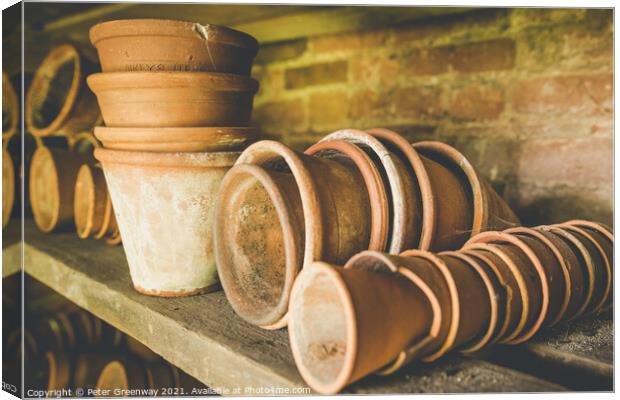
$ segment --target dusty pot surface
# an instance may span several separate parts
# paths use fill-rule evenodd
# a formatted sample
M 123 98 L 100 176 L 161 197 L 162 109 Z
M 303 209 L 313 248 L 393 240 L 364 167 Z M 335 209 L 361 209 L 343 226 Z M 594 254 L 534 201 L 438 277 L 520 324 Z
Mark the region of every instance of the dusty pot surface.
M 380 140 L 383 145 L 391 152 L 397 155 L 403 163 L 409 174 L 409 178 L 413 184 L 414 191 L 416 195 L 412 200 L 415 203 L 411 206 L 419 212 L 413 213 L 410 225 L 417 228 L 408 232 L 411 236 L 405 239 L 404 249 L 417 248 L 424 250 L 429 250 L 432 237 L 432 233 L 434 230 L 434 204 L 428 175 L 425 169 L 421 158 L 414 148 L 404 137 L 393 131 L 382 128 L 372 128 L 365 131 Z
M 190 22 L 160 19 L 130 19 L 104 22 L 93 26 L 89 33 L 90 41 L 96 48 L 104 72 L 139 71 L 197 71 L 231 73 L 245 75 L 249 75 L 253 60 L 258 51 L 258 42 L 250 35 L 225 27 L 208 24 L 204 25 Z
M 611 266 L 607 257 L 607 253 L 613 252 L 612 248 L 605 245 L 607 241 L 604 236 L 597 232 L 588 231 L 585 229 L 572 225 L 560 224 L 561 228 L 568 231 L 579 239 L 582 243 L 587 248 L 593 263 L 595 275 L 595 283 L 593 297 L 591 306 L 585 311 L 588 313 L 598 312 L 606 303 L 611 291 L 612 284 L 611 277 Z
M 11 136 L 17 132 L 18 124 L 20 119 L 18 98 L 13 84 L 5 72 L 3 72 L 2 89 L 2 133 L 3 139 Z
M 500 317 L 500 302 L 505 308 L 505 299 L 500 299 L 503 294 L 502 287 L 493 270 L 487 264 L 461 252 L 453 251 L 440 252 L 440 256 L 452 257 L 457 259 L 466 264 L 475 271 L 484 284 L 486 297 L 488 302 L 488 309 L 481 312 L 475 309 L 474 304 L 485 306 L 484 302 L 477 298 L 471 299 L 467 299 L 467 308 L 462 312 L 465 316 L 473 312 L 476 317 L 484 316 L 486 311 L 488 311 L 488 322 L 483 330 L 468 343 L 461 347 L 460 351 L 464 353 L 475 352 L 488 344 L 497 330 Z M 467 292 L 475 288 L 464 288 L 465 294 L 471 296 L 477 296 L 477 294 Z M 501 318 L 504 318 L 504 313 L 505 309 L 502 309 Z M 474 325 L 470 319 L 468 328 Z
M 343 268 L 361 269 L 371 271 L 390 272 L 401 274 L 424 293 L 431 307 L 432 314 L 432 321 L 428 330 L 422 335 L 413 339 L 406 348 L 402 350 L 395 360 L 376 372 L 381 375 L 389 375 L 428 352 L 429 346 L 439 337 L 442 326 L 442 307 L 436 293 L 443 294 L 444 286 L 443 278 L 431 273 L 430 277 L 437 278 L 440 284 L 436 285 L 437 281 L 431 280 L 430 285 L 419 275 L 414 272 L 417 267 L 407 267 L 415 262 L 425 263 L 425 260 L 419 260 L 391 255 L 375 251 L 363 251 L 352 257 Z M 451 304 L 446 304 L 449 308 Z
M 392 272 L 382 272 L 352 268 L 342 268 L 321 262 L 315 262 L 304 269 L 297 278 L 291 295 L 289 333 L 292 351 L 297 366 L 304 380 L 315 390 L 321 393 L 337 393 L 349 384 L 356 381 L 390 363 L 416 338 L 427 334 L 433 317 L 430 304 L 422 291 L 403 276 Z
M 15 184 L 16 177 L 12 157 L 3 145 L 2 152 L 2 224 L 3 228 L 7 225 L 10 219 L 14 204 L 15 196 Z
M 317 143 L 306 150 L 304 154 L 319 156 L 325 158 L 329 158 L 343 163 L 347 163 L 355 165 L 364 179 L 369 198 L 372 215 L 370 234 L 370 238 L 368 250 L 386 251 L 389 234 L 389 201 L 380 173 L 370 158 L 365 152 L 355 145 L 345 141 L 339 140 L 332 140 Z
M 93 74 L 87 78 L 88 84 L 95 93 L 105 124 L 110 127 L 198 127 L 203 126 L 224 127 L 247 126 L 250 120 L 254 95 L 258 88 L 258 82 L 251 78 L 237 75 L 201 72 L 113 72 Z
M 468 186 L 468 195 L 473 203 L 473 221 L 468 229 L 471 237 L 484 230 L 499 230 L 518 225 L 519 221 L 515 214 L 505 202 L 476 171 L 464 155 L 454 148 L 444 143 L 432 141 L 422 141 L 413 145 L 419 153 L 449 168 L 458 175 L 463 184 Z
M 160 152 L 207 152 L 230 151 L 241 151 L 256 140 L 259 136 L 259 129 L 248 127 L 215 127 L 163 128 L 121 128 L 95 127 L 95 135 L 103 144 L 106 149 L 118 150 Z
M 397 254 L 406 249 L 409 243 L 416 240 L 411 238 L 419 237 L 419 226 L 412 224 L 420 210 L 415 208 L 420 205 L 415 201 L 420 197 L 416 195 L 415 183 L 411 179 L 403 162 L 394 154 L 389 151 L 380 141 L 364 131 L 353 129 L 344 129 L 332 133 L 324 137 L 321 141 L 340 140 L 351 142 L 364 150 L 371 158 L 380 172 L 391 203 L 391 210 L 392 220 L 390 226 L 389 253 Z
M 185 296 L 213 290 L 217 287 L 217 274 L 213 249 L 213 234 L 212 230 L 216 197 L 223 176 L 240 154 L 235 152 L 217 153 L 149 153 L 96 149 L 95 156 L 102 164 L 122 238 L 134 287 L 142 293 L 158 296 Z
M 214 236 L 219 277 L 228 300 L 237 314 L 250 323 L 266 328 L 277 328 L 285 326 L 290 291 L 303 259 L 304 224 L 301 200 L 294 176 L 290 173 L 270 171 L 254 165 L 237 164 L 225 176 L 219 192 L 215 215 Z
M 72 45 L 63 45 L 53 49 L 43 61 L 35 73 L 25 100 L 25 122 L 27 130 L 35 136 L 62 135 L 69 136 L 79 132 L 91 130 L 100 120 L 100 115 L 95 96 L 88 88 L 85 81 L 87 75 L 96 71 L 97 67 L 85 58 Z
M 503 232 L 521 237 L 536 253 L 540 259 L 546 271 L 550 288 L 549 311 L 545 320 L 542 326 L 552 326 L 559 322 L 568 308 L 571 296 L 571 283 L 570 268 L 561 251 L 566 249 L 564 247 L 558 248 L 555 242 L 546 236 L 545 232 L 541 232 L 533 229 L 522 227 L 518 227 L 509 229 Z
M 73 224 L 74 216 L 74 191 L 79 169 L 86 160 L 83 156 L 67 150 L 39 146 L 33 156 L 30 167 L 29 186 L 30 203 L 36 225 L 41 231 L 46 232 Z
M 528 296 L 530 300 L 528 317 L 523 332 L 505 342 L 512 344 L 520 343 L 529 339 L 539 330 L 546 318 L 549 311 L 550 295 L 550 287 L 549 282 L 552 278 L 543 265 L 547 260 L 541 261 L 541 259 L 531 246 L 540 244 L 534 241 L 501 232 L 488 231 L 478 234 L 469 240 L 467 244 L 478 243 L 492 243 L 494 246 L 502 248 L 523 272 L 523 277 L 527 281 L 534 284 L 528 288 Z M 542 246 L 537 246 L 536 249 L 542 252 Z

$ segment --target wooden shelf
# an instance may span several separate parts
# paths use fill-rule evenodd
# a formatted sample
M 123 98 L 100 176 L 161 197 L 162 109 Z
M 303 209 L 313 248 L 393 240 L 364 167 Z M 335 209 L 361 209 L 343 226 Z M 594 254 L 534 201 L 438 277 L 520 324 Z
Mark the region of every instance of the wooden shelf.
M 25 223 L 25 272 L 55 290 L 75 303 L 140 341 L 172 363 L 215 390 L 231 393 L 234 388 L 306 388 L 305 384 L 297 372 L 290 350 L 286 330 L 266 331 L 247 324 L 235 315 L 222 292 L 180 299 L 165 299 L 145 296 L 133 291 L 122 247 L 110 247 L 93 240 L 80 240 L 71 232 L 45 235 L 38 231 L 31 220 Z M 565 386 L 517 370 L 479 359 L 452 355 L 441 361 L 430 365 L 413 364 L 391 377 L 368 377 L 348 388 L 349 393 L 407 393 L 535 391 L 565 391 Z M 580 336 L 576 333 L 574 339 L 565 330 L 560 332 L 560 340 L 553 336 L 527 344 L 579 358 L 580 352 L 573 350 L 581 344 L 570 342 Z M 10 237 L 19 234 L 19 223 L 12 223 L 3 233 L 5 240 L 3 251 L 3 262 L 20 259 L 21 244 Z M 583 356 L 597 363 L 611 365 L 613 357 L 610 353 L 613 339 L 604 337 L 595 349 L 582 348 Z M 608 333 L 612 321 L 600 321 L 603 327 Z

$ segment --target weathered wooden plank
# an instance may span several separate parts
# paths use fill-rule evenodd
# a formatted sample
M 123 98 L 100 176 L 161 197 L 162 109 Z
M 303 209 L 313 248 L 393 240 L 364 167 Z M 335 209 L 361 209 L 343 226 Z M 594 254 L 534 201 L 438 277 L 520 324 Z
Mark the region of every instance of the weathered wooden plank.
M 44 235 L 35 228 L 31 221 L 27 221 L 25 235 L 25 266 L 26 272 L 89 311 L 142 342 L 169 361 L 212 388 L 231 394 L 239 385 L 242 395 L 247 388 L 306 388 L 305 384 L 298 373 L 291 355 L 286 330 L 265 331 L 245 323 L 234 314 L 222 292 L 180 299 L 162 299 L 141 295 L 132 289 L 124 253 L 121 247 L 109 247 L 92 240 L 79 240 L 72 233 Z M 430 365 L 412 365 L 400 373 L 390 377 L 369 377 L 347 389 L 351 393 L 471 392 L 482 391 L 494 392 L 507 390 L 530 391 L 558 391 L 562 387 L 531 376 L 482 361 L 453 356 L 441 362 Z

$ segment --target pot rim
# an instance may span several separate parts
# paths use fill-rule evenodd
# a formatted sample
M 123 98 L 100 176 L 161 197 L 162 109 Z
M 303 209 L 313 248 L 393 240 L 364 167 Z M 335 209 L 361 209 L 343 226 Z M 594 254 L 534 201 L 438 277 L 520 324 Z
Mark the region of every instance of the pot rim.
M 111 370 L 113 371 L 120 372 L 122 377 L 124 377 L 124 382 L 125 386 L 124 389 L 127 389 L 129 386 L 127 380 L 127 372 L 123 364 L 120 360 L 113 360 L 108 362 L 101 371 L 94 388 L 100 389 L 104 388 L 105 382 L 109 379 L 108 376 Z
M 20 120 L 19 111 L 20 106 L 19 106 L 16 92 L 14 86 L 9 77 L 7 73 L 3 71 L 2 75 L 3 79 L 2 84 L 3 100 L 7 102 L 9 106 L 8 108 L 11 112 L 11 123 L 8 130 L 2 132 L 3 140 L 17 133 L 19 120 Z
M 210 141 L 214 135 L 235 135 L 249 138 L 256 137 L 260 134 L 259 128 L 249 127 L 142 127 L 131 128 L 125 127 L 113 127 L 99 126 L 94 128 L 94 134 L 96 138 L 102 142 L 134 142 L 138 143 L 147 141 L 161 143 L 176 142 Z
M 577 310 L 570 320 L 577 318 L 583 315 L 591 303 L 595 284 L 595 278 L 593 261 L 586 247 L 582 244 L 580 240 L 570 232 L 565 229 L 558 226 L 550 225 L 541 225 L 533 228 L 551 232 L 561 237 L 566 241 L 570 242 L 571 245 L 577 248 L 578 252 L 574 252 L 579 259 L 580 267 L 585 269 L 584 280 L 587 285 L 582 305 Z
M 11 178 L 6 181 L 6 187 L 3 181 L 3 194 L 9 193 L 9 198 L 7 202 L 3 202 L 2 223 L 4 228 L 8 224 L 14 207 L 15 197 L 15 170 L 12 158 L 8 150 L 3 145 L 2 152 L 2 167 L 4 171 L 5 165 L 11 177 Z M 5 215 L 6 212 L 9 215 Z
M 597 250 L 605 263 L 604 267 L 607 279 L 606 279 L 604 292 L 599 304 L 594 305 L 590 311 L 590 313 L 594 313 L 599 310 L 604 306 L 608 299 L 610 295 L 612 286 L 612 278 L 611 280 L 612 272 L 610 262 L 607 258 L 606 254 L 604 250 L 595 238 L 588 232 L 584 229 L 574 225 L 569 225 L 564 223 L 556 225 L 560 227 L 569 231 L 576 232 L 587 238 L 591 243 Z
M 364 180 L 369 196 L 371 212 L 371 219 L 370 238 L 368 249 L 383 251 L 386 249 L 389 236 L 389 204 L 386 191 L 383 186 L 380 174 L 376 167 L 368 155 L 361 149 L 352 143 L 341 140 L 330 140 L 316 143 L 304 151 L 304 154 L 314 156 L 321 151 L 328 150 L 335 151 L 349 158 L 353 162 L 360 172 Z
M 613 244 L 614 240 L 614 236 L 613 231 L 610 227 L 605 224 L 586 220 L 570 220 L 559 225 L 569 225 L 581 227 L 590 228 L 599 232 L 606 236 Z
M 523 252 L 530 261 L 538 274 L 541 288 L 541 302 L 542 300 L 541 310 L 532 327 L 524 333 L 522 332 L 514 337 L 510 340 L 506 340 L 505 343 L 510 344 L 516 344 L 521 343 L 531 338 L 541 327 L 547 315 L 549 306 L 549 284 L 545 270 L 540 259 L 527 243 L 515 236 L 502 232 L 490 231 L 480 233 L 469 240 L 466 244 L 470 243 L 481 242 L 490 243 L 505 242 L 513 245 Z
M 312 261 L 320 261 L 323 257 L 323 234 L 324 230 L 323 217 L 317 188 L 311 174 L 297 153 L 282 143 L 270 140 L 262 140 L 251 145 L 240 154 L 235 164 L 249 164 L 260 165 L 278 158 L 282 158 L 295 178 L 300 194 L 302 205 L 305 227 L 305 234 L 303 266 L 309 265 Z
M 297 340 L 295 329 L 289 328 L 289 340 L 295 363 L 300 373 L 306 382 L 314 389 L 323 394 L 337 393 L 345 387 L 350 379 L 354 369 L 358 344 L 357 336 L 358 328 L 353 301 L 347 286 L 342 277 L 336 272 L 334 267 L 327 263 L 320 261 L 315 261 L 306 267 L 295 281 L 291 293 L 291 303 L 300 288 L 303 279 L 302 274 L 321 273 L 325 274 L 330 277 L 337 291 L 344 310 L 347 329 L 347 343 L 342 367 L 338 375 L 331 383 L 325 384 L 317 380 L 301 360 L 303 360 L 301 352 L 297 345 Z
M 490 302 L 490 313 L 488 326 L 485 332 L 464 345 L 460 351 L 463 353 L 469 353 L 477 351 L 489 343 L 497 326 L 499 317 L 498 304 L 498 295 L 492 281 L 489 277 L 486 272 L 476 259 L 466 254 L 461 253 L 457 251 L 445 251 L 438 254 L 459 259 L 464 262 L 476 271 L 483 281 L 488 293 Z
M 84 164 L 79 168 L 75 185 L 76 189 L 74 195 L 74 216 L 77 235 L 82 239 L 86 239 L 92 232 L 94 223 L 95 205 L 96 191 L 95 178 L 91 169 L 92 168 L 89 164 Z M 87 179 L 87 181 L 81 183 L 87 183 L 89 187 L 87 189 L 87 208 L 85 220 L 85 224 L 81 226 L 77 223 L 78 219 L 79 202 L 77 194 L 77 186 L 81 179 Z
M 450 293 L 451 311 L 451 319 L 447 337 L 441 347 L 432 354 L 422 357 L 423 362 L 430 362 L 434 361 L 443 355 L 452 348 L 457 337 L 460 319 L 460 302 L 458 294 L 458 289 L 451 273 L 445 262 L 436 255 L 426 250 L 412 249 L 399 253 L 399 256 L 406 257 L 418 257 L 428 261 L 439 270 L 442 275 Z
M 52 49 L 38 67 L 33 78 L 25 100 L 25 122 L 28 129 L 34 136 L 47 136 L 58 130 L 73 109 L 82 85 L 81 82 L 83 78 L 82 64 L 80 55 L 78 51 L 73 45 L 65 44 L 56 47 Z M 60 65 L 68 60 L 72 61 L 74 66 L 72 79 L 70 88 L 59 112 L 49 124 L 44 127 L 35 126 L 33 119 L 33 103 L 35 95 L 42 91 L 42 86 L 55 75 Z
M 394 373 L 414 357 L 417 352 L 422 351 L 428 342 L 438 337 L 441 326 L 442 317 L 440 304 L 438 298 L 425 281 L 412 271 L 406 268 L 396 265 L 393 261 L 391 257 L 382 252 L 370 250 L 366 250 L 354 255 L 344 266 L 345 269 L 363 269 L 355 264 L 358 259 L 367 257 L 376 259 L 383 263 L 383 266 L 391 272 L 401 274 L 415 285 L 426 295 L 431 307 L 433 315 L 433 319 L 428 336 L 420 339 L 414 344 L 401 351 L 397 358 L 390 364 L 383 367 L 375 373 L 381 375 L 388 375 Z
M 106 233 L 110 224 L 111 220 L 113 216 L 113 209 L 110 195 L 106 188 L 106 202 L 104 210 L 104 216 L 102 225 L 100 228 L 100 230 L 93 235 L 93 238 L 98 239 L 103 238 Z
M 523 227 L 514 227 L 506 230 L 503 232 L 510 234 L 521 234 L 532 237 L 539 240 L 551 250 L 560 265 L 564 279 L 565 287 L 564 294 L 564 298 L 556 316 L 546 324 L 547 328 L 553 326 L 559 322 L 566 313 L 570 300 L 572 290 L 571 289 L 571 283 L 572 281 L 569 268 L 568 267 L 565 260 L 560 251 L 553 242 L 538 231 L 531 228 Z
M 121 19 L 102 22 L 91 27 L 89 31 L 89 39 L 92 45 L 97 47 L 97 43 L 103 40 L 116 37 L 137 36 L 174 36 L 205 39 L 211 42 L 221 43 L 246 49 L 250 53 L 254 56 L 258 53 L 258 41 L 251 35 L 228 27 L 211 24 L 200 24 L 184 20 L 145 18 L 136 18 L 134 19 Z
M 174 88 L 184 88 L 192 91 L 207 92 L 247 92 L 256 93 L 259 85 L 257 80 L 250 77 L 235 74 L 211 72 L 161 71 L 156 72 L 144 71 L 135 71 L 131 72 L 100 72 L 89 75 L 86 80 L 91 90 L 97 94 L 107 91 L 128 91 L 139 89 L 164 90 Z
M 228 167 L 233 165 L 240 152 L 218 152 L 212 153 L 202 152 L 198 153 L 182 152 L 170 153 L 156 152 L 139 152 L 131 151 L 113 150 L 102 148 L 96 148 L 94 154 L 95 158 L 104 164 L 122 164 L 129 165 L 177 168 L 193 168 Z
M 33 196 L 37 194 L 36 185 L 36 179 L 33 179 L 32 174 L 32 165 L 36 165 L 42 157 L 50 157 L 52 161 L 49 173 L 50 173 L 49 177 L 51 180 L 51 186 L 53 189 L 53 195 L 58 202 L 60 198 L 58 176 L 58 171 L 55 158 L 52 150 L 45 146 L 39 146 L 33 154 L 30 165 L 29 191 L 30 203 L 34 219 L 39 229 L 45 233 L 51 232 L 54 229 L 58 222 L 60 210 L 58 206 L 54 208 L 49 224 L 43 225 L 40 219 L 40 209 L 37 201 L 32 201 Z
M 295 232 L 294 219 L 290 211 L 290 206 L 280 189 L 266 169 L 255 165 L 247 164 L 238 164 L 229 170 L 220 185 L 215 212 L 214 235 L 215 243 L 214 247 L 217 251 L 217 272 L 226 295 L 232 288 L 233 292 L 239 293 L 237 281 L 229 277 L 226 272 L 234 269 L 234 265 L 226 258 L 222 258 L 221 249 L 224 238 L 224 221 L 228 219 L 230 215 L 227 211 L 228 201 L 231 197 L 231 191 L 239 186 L 239 180 L 252 179 L 259 182 L 267 193 L 277 213 L 285 251 L 285 276 L 281 295 L 276 305 L 261 318 L 252 318 L 239 313 L 235 300 L 236 296 L 227 297 L 235 312 L 245 320 L 264 329 L 276 329 L 286 326 L 288 311 L 288 305 L 292 287 L 301 267 L 300 263 L 301 255 L 299 251 L 300 246 L 296 238 Z
M 429 250 L 436 230 L 435 217 L 435 203 L 429 176 L 419 155 L 411 143 L 397 133 L 391 130 L 383 128 L 372 128 L 365 131 L 381 140 L 382 139 L 390 142 L 397 146 L 406 158 L 413 170 L 417 184 L 417 190 L 420 196 L 422 213 L 421 230 L 418 242 L 414 246 L 420 249 Z
M 402 198 L 404 186 L 402 178 L 393 155 L 379 140 L 363 130 L 347 128 L 335 131 L 322 138 L 319 142 L 334 140 L 342 140 L 349 141 L 361 148 L 367 148 L 371 151 L 376 154 L 379 162 L 386 175 L 388 185 L 384 186 L 387 192 L 391 204 L 392 214 L 392 218 L 390 222 L 390 232 L 388 242 L 389 253 L 393 254 L 397 254 L 403 250 L 406 246 L 403 242 L 402 233 L 406 228 L 408 224 L 407 217 L 407 211 L 404 206 L 404 202 L 396 201 L 397 196 Z

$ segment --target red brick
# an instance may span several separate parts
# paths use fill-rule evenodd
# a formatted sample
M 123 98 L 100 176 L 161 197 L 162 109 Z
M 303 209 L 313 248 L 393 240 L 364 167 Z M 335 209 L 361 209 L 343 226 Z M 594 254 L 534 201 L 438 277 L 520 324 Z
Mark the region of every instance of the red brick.
M 440 88 L 436 86 L 427 86 L 425 87 L 417 86 L 403 88 L 396 90 L 393 96 L 393 102 L 395 110 L 397 116 L 402 117 L 411 117 L 418 118 L 424 116 L 435 116 L 440 115 L 443 111 Z
M 379 94 L 372 90 L 366 89 L 355 92 L 351 97 L 349 104 L 349 116 L 354 124 L 361 120 L 365 120 L 370 118 L 385 117 L 391 114 L 390 107 L 391 104 L 390 97 L 382 94 Z
M 311 39 L 312 50 L 317 53 L 365 49 L 373 47 L 384 46 L 389 38 L 389 33 L 385 30 L 374 30 L 368 31 L 340 34 L 319 36 Z
M 519 179 L 524 182 L 534 183 L 543 186 L 551 186 L 555 184 L 560 184 L 578 188 L 606 185 L 613 186 L 613 139 L 601 138 L 591 138 L 586 140 L 576 140 L 562 139 L 541 141 L 533 140 L 523 143 L 518 168 Z
M 379 82 L 383 87 L 395 84 L 395 77 L 399 76 L 400 64 L 397 60 L 391 57 L 379 57 L 372 55 L 367 55 L 353 58 L 349 61 L 350 67 L 351 78 L 353 82 Z
M 590 76 L 568 76 L 537 78 L 517 83 L 512 91 L 511 102 L 516 110 L 524 112 L 545 113 L 554 112 L 559 113 L 610 114 L 613 108 L 613 77 L 609 73 Z
M 405 74 L 409 74 L 413 76 L 420 75 L 438 75 L 448 72 L 452 58 L 452 52 L 453 48 L 450 46 L 445 46 L 427 49 L 417 49 L 411 52 L 406 59 L 405 64 L 401 73 Z
M 514 68 L 516 48 L 513 39 L 497 39 L 483 42 L 472 43 L 461 45 L 455 48 L 453 55 L 453 68 L 458 71 L 467 73 L 496 70 L 504 70 Z
M 491 119 L 496 118 L 500 115 L 504 108 L 504 96 L 502 91 L 488 85 L 472 84 L 461 89 L 455 91 L 452 96 L 452 100 L 450 109 L 450 113 L 453 117 L 465 119 Z
M 318 126 L 342 127 L 347 124 L 349 104 L 347 93 L 340 91 L 331 91 L 327 92 L 315 93 L 310 96 L 309 103 L 309 121 L 311 129 Z
M 333 61 L 335 62 L 319 63 L 307 66 L 287 69 L 285 73 L 285 83 L 287 89 L 295 89 L 309 86 L 326 84 L 347 81 L 348 77 L 348 64 L 346 60 Z
M 269 132 L 297 132 L 305 130 L 306 111 L 304 103 L 302 99 L 294 99 L 296 100 L 271 102 L 263 104 L 255 108 L 253 115 L 253 124 Z

